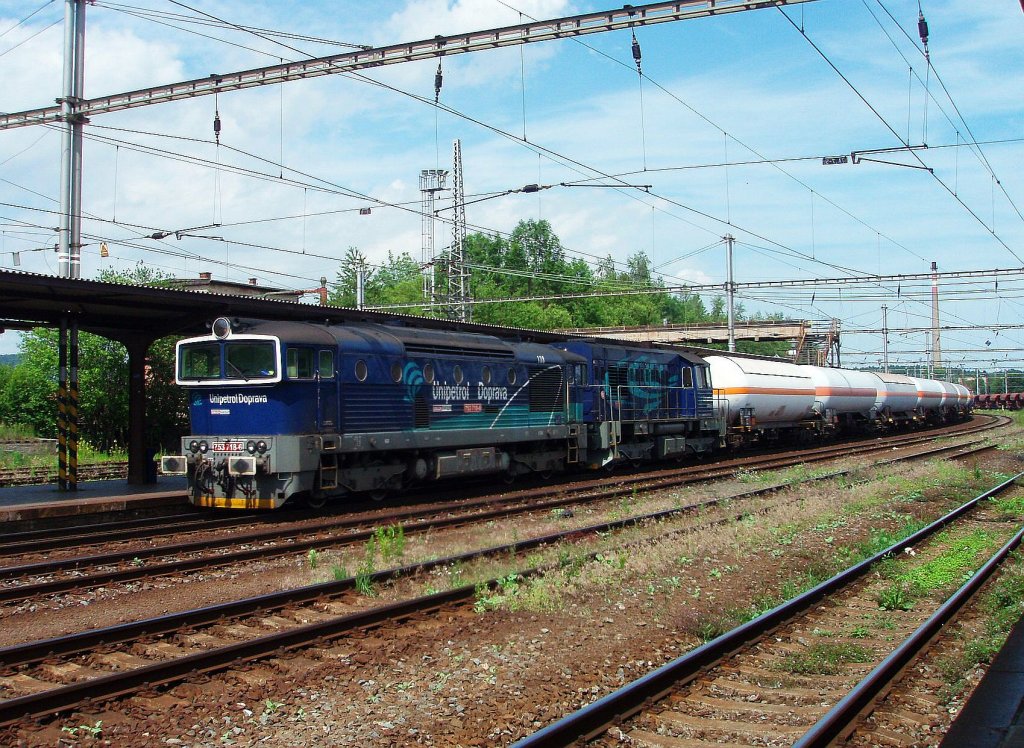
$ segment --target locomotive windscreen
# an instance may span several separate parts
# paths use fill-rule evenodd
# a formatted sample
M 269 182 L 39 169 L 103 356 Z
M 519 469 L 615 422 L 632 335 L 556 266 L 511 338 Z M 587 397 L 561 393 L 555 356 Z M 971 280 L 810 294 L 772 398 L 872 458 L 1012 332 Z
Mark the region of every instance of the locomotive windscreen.
M 266 340 L 240 340 L 223 343 L 215 342 L 198 343 L 181 346 L 179 354 L 179 380 L 184 381 L 204 381 L 224 379 L 233 380 L 241 379 L 247 381 L 272 378 L 277 374 L 276 352 L 274 343 Z

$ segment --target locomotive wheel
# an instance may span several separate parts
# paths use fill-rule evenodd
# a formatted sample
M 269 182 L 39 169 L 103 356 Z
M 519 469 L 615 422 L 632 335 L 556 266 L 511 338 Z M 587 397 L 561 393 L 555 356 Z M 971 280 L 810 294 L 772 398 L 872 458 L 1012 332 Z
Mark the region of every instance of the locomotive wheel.
M 380 502 L 384 500 L 388 496 L 389 492 L 385 487 L 380 489 L 376 489 L 367 493 L 370 499 L 375 502 Z

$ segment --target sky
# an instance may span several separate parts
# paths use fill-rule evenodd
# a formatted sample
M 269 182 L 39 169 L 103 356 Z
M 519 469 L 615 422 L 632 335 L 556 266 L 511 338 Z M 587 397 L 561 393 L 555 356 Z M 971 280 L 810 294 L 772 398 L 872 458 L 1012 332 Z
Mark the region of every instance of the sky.
M 942 333 L 943 363 L 970 369 L 1024 367 L 1024 256 L 1024 46 L 1024 14 L 1017 1 L 920 0 L 929 28 L 930 69 L 920 47 L 917 0 L 818 0 L 806 3 L 635 28 L 642 55 L 642 80 L 633 61 L 629 29 L 444 58 L 440 107 L 433 106 L 436 59 L 96 115 L 85 129 L 82 278 L 144 264 L 179 278 L 210 271 L 215 278 L 305 290 L 334 279 L 347 248 L 358 247 L 373 265 L 403 252 L 421 258 L 420 170 L 451 169 L 453 141 L 461 142 L 469 230 L 506 235 L 523 219 L 547 219 L 571 257 L 624 259 L 643 250 L 669 286 L 726 282 L 725 234 L 735 236 L 734 277 L 737 284 L 929 272 L 931 261 L 946 273 L 1016 268 L 1020 274 L 941 280 L 940 313 Z M 417 0 L 293 3 L 216 0 L 199 5 L 153 0 L 124 4 L 99 1 L 87 9 L 85 95 L 92 97 L 344 51 L 352 44 L 379 46 L 617 7 L 587 0 Z M 739 289 L 745 311 L 842 324 L 844 366 L 876 365 L 882 359 L 882 304 L 888 311 L 890 365 L 925 362 L 930 325 L 929 282 L 896 282 Z M 0 131 L 0 268 L 55 275 L 60 132 L 37 126 Z M 0 112 L 49 106 L 61 93 L 63 1 L 0 0 Z M 858 162 L 825 166 L 821 158 L 877 150 Z M 0 333 L 0 353 L 17 352 L 18 336 Z M 437 222 L 437 248 L 449 244 L 450 226 Z M 481 199 L 531 184 L 551 188 Z M 221 119 L 220 145 L 214 142 L 214 112 Z M 148 236 L 192 229 L 179 239 Z

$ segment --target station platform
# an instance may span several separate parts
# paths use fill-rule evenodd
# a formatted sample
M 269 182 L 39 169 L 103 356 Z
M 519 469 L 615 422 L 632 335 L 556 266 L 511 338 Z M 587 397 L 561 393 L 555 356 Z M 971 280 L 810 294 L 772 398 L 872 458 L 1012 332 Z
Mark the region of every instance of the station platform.
M 1012 629 L 1004 646 L 996 656 L 987 672 L 950 728 L 939 748 L 1021 748 L 1024 744 L 1024 618 Z
M 156 484 L 130 485 L 123 479 L 92 481 L 79 483 L 76 491 L 59 491 L 55 484 L 0 487 L 0 523 L 23 523 L 27 521 L 132 510 L 161 509 L 174 506 L 187 506 L 187 479 L 183 476 L 159 476 Z

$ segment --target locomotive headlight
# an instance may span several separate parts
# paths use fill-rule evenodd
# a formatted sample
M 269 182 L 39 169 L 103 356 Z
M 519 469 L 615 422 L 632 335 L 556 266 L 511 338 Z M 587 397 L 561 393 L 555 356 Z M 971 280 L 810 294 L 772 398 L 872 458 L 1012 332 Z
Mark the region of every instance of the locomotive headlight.
M 209 448 L 209 444 L 204 440 L 199 442 L 199 451 L 204 454 L 208 452 Z
M 257 447 L 255 440 L 249 440 L 246 444 L 246 450 L 251 454 L 255 454 Z
M 268 446 L 267 442 L 263 440 L 259 440 L 256 444 L 256 449 L 259 454 L 263 454 L 268 450 Z
M 194 454 L 198 452 L 200 448 L 198 440 L 191 440 L 189 444 L 189 451 Z
M 215 319 L 212 325 L 212 334 L 219 339 L 225 339 L 230 336 L 232 330 L 230 320 L 224 317 L 220 317 Z

